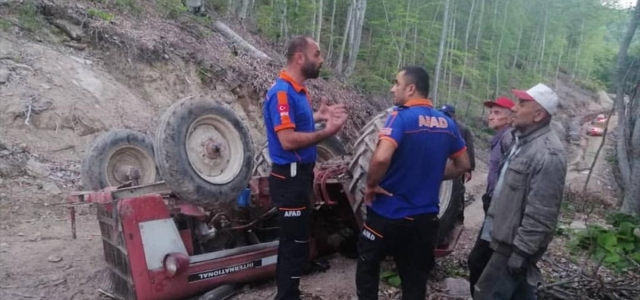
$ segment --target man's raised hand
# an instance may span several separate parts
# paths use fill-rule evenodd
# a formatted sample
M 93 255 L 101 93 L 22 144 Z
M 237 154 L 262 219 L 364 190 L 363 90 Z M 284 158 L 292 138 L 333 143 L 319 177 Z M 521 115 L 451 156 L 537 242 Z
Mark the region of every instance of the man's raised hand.
M 342 113 L 337 113 L 331 114 L 327 121 L 326 128 L 331 134 L 335 134 L 340 130 L 341 130 L 345 123 L 346 123 L 348 116 L 346 112 Z
M 321 104 L 317 112 L 317 113 L 319 120 L 324 121 L 328 121 L 332 116 L 337 115 L 346 114 L 346 106 L 345 104 L 341 104 L 327 105 L 328 100 L 324 97 L 322 97 L 321 100 Z

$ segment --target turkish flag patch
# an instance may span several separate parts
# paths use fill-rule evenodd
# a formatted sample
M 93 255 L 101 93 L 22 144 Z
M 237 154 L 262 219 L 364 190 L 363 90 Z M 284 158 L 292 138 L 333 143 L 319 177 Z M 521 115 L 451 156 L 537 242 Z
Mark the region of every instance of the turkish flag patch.
M 287 104 L 279 104 L 278 107 L 278 111 L 282 113 L 283 112 L 288 112 L 289 110 L 289 105 Z

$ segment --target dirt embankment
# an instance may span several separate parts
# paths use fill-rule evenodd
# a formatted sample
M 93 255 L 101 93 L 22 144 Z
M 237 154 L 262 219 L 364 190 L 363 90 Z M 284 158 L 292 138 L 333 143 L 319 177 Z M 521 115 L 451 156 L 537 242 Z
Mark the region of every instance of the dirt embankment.
M 261 103 L 265 92 L 272 83 L 283 64 L 282 54 L 268 48 L 268 43 L 257 37 L 250 35 L 231 23 L 230 27 L 256 47 L 270 56 L 271 60 L 262 60 L 251 57 L 220 34 L 211 29 L 210 21 L 187 16 L 172 20 L 163 19 L 152 4 L 146 4 L 139 15 L 133 16 L 96 2 L 74 1 L 40 1 L 33 18 L 40 21 L 39 26 L 25 40 L 25 32 L 17 27 L 11 27 L 3 35 L 0 47 L 0 67 L 7 76 L 3 83 L 0 107 L 0 124 L 3 129 L 3 136 L 9 143 L 26 144 L 32 149 L 51 159 L 79 159 L 88 143 L 106 129 L 118 127 L 130 128 L 154 135 L 157 117 L 174 101 L 195 94 L 200 94 L 230 105 L 249 124 L 256 144 L 263 143 Z M 332 76 L 309 81 L 308 85 L 315 104 L 323 96 L 335 102 L 347 103 L 352 116 L 342 137 L 348 142 L 357 134 L 357 130 L 376 110 L 361 95 L 345 86 L 339 79 Z M 1 10 L 18 24 L 16 4 L 0 6 Z M 89 10 L 112 13 L 113 19 L 107 22 L 94 14 L 87 14 Z

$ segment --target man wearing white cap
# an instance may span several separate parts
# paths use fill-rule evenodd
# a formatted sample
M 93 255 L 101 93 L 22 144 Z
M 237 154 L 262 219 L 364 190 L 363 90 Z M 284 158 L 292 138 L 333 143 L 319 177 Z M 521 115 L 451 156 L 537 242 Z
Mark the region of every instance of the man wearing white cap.
M 563 196 L 567 166 L 563 144 L 551 128 L 550 124 L 552 117 L 557 111 L 558 97 L 547 85 L 539 84 L 527 90 L 511 90 L 518 100 L 518 104 L 513 108 L 513 140 L 510 149 L 500 167 L 500 174 L 480 237 L 489 242 L 494 252 L 475 286 L 474 299 L 506 300 L 511 299 L 536 299 L 535 289 L 542 279 L 540 272 L 536 264 L 545 252 L 553 237 Z

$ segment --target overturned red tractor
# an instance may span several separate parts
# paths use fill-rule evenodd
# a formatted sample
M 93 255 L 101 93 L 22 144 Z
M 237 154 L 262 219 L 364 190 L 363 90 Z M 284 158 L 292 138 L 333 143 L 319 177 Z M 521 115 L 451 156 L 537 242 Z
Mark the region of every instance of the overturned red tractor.
M 154 140 L 138 132 L 127 130 L 113 130 L 102 135 L 94 142 L 83 160 L 82 171 L 84 190 L 71 195 L 72 228 L 75 239 L 75 206 L 84 203 L 96 204 L 102 237 L 104 254 L 111 276 L 109 292 L 122 299 L 179 299 L 199 295 L 201 299 L 225 299 L 238 284 L 271 277 L 275 274 L 279 230 L 275 207 L 271 204 L 267 182 L 270 162 L 265 145 L 256 154 L 247 128 L 233 110 L 225 105 L 204 98 L 189 98 L 173 104 L 162 116 Z M 387 115 L 386 111 L 374 117 L 362 130 L 360 136 L 347 151 L 337 138 L 326 139 L 319 147 L 312 201 L 314 209 L 309 271 L 327 269 L 326 263 L 318 258 L 337 252 L 354 259 L 357 255 L 356 243 L 362 221 L 366 216 L 362 201 L 364 179 L 379 130 Z M 463 227 L 454 221 L 464 193 L 461 182 L 449 180 L 442 183 L 440 190 L 440 228 L 436 257 L 450 254 Z

